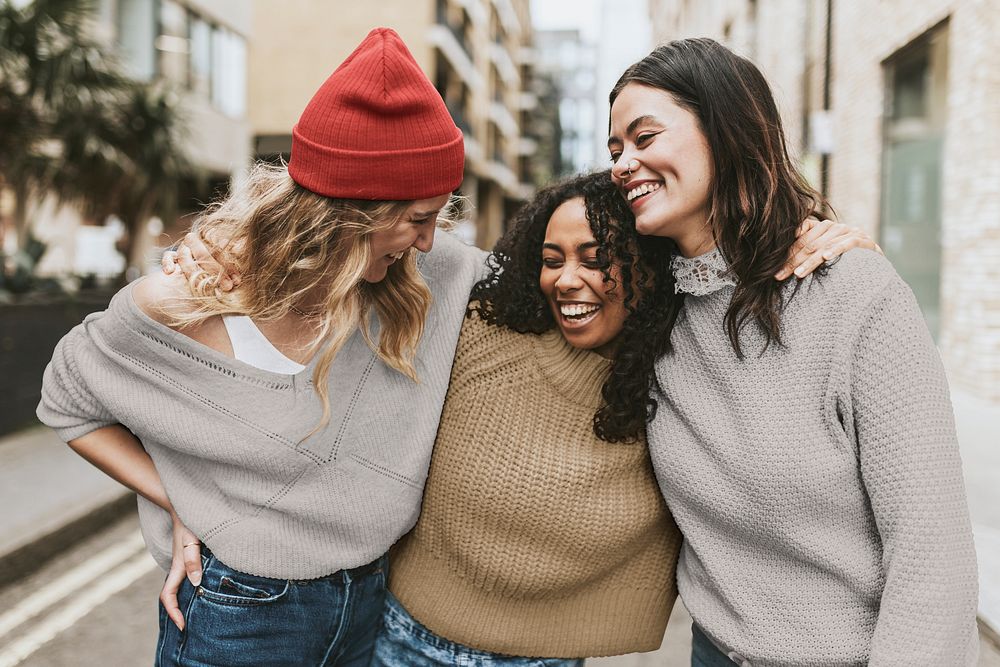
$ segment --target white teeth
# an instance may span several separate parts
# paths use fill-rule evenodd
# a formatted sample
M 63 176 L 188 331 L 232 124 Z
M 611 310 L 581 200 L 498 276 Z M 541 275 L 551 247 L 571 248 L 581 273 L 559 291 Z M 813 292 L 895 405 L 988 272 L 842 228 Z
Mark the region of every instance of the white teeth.
M 565 304 L 560 306 L 560 312 L 565 316 L 577 316 L 590 313 L 598 310 L 600 306 L 592 304 Z
M 647 183 L 630 190 L 627 194 L 627 200 L 631 201 L 640 196 L 657 190 L 663 185 L 659 183 Z

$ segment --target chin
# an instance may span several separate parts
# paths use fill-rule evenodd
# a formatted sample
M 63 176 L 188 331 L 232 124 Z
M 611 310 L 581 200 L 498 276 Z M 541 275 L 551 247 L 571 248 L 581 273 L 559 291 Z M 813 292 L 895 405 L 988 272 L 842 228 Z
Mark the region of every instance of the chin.
M 647 236 L 659 236 L 664 234 L 660 233 L 662 225 L 655 222 L 649 218 L 649 216 L 636 217 L 635 226 L 636 230 L 639 234 Z

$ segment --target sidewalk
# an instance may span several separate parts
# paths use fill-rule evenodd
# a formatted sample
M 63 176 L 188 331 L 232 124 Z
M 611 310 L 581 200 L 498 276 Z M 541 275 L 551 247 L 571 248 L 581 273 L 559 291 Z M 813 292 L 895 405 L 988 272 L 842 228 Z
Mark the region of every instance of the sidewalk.
M 966 485 L 976 544 L 980 576 L 980 618 L 996 634 L 1000 634 L 1000 445 L 1000 405 L 989 403 L 953 387 L 952 396 L 963 462 Z
M 0 507 L 6 508 L 0 515 L 0 586 L 20 577 L 46 559 L 91 532 L 97 526 L 135 506 L 133 494 L 79 457 L 47 427 L 35 427 L 0 438 Z

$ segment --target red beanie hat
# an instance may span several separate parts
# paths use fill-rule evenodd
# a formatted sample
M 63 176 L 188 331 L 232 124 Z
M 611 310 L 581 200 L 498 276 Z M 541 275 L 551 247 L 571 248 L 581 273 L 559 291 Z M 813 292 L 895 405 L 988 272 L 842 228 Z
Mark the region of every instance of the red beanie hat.
M 429 198 L 452 192 L 461 184 L 464 164 L 464 141 L 440 95 L 422 71 L 397 33 L 388 28 L 375 28 L 324 83 L 307 105 L 293 131 L 289 175 L 302 187 L 327 197 L 372 200 L 413 200 Z

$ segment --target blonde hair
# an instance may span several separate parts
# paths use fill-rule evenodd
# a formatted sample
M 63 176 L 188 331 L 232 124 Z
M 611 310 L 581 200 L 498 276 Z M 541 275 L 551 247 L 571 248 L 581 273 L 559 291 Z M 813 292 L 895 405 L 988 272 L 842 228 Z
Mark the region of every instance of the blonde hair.
M 191 296 L 164 307 L 172 326 L 183 327 L 215 315 L 239 314 L 263 321 L 282 318 L 308 294 L 311 302 L 320 294 L 323 306 L 313 349 L 324 346 L 313 376 L 315 387 L 323 403 L 323 417 L 314 432 L 329 422 L 328 377 L 334 358 L 358 326 L 370 348 L 387 364 L 417 383 L 414 359 L 431 301 L 431 294 L 416 265 L 416 254 L 412 249 L 389 267 L 385 279 L 375 284 L 363 280 L 371 259 L 369 236 L 376 231 L 390 228 L 399 221 L 412 202 L 331 199 L 306 190 L 292 180 L 285 165 L 256 164 L 241 186 L 225 200 L 211 205 L 195 222 L 195 230 L 207 245 L 217 250 L 226 238 L 227 267 L 241 274 L 240 286 L 227 294 L 216 289 L 217 277 L 202 271 L 190 279 Z M 369 319 L 373 309 L 379 319 L 378 343 L 373 340 Z M 438 218 L 447 222 L 453 214 L 454 202 L 450 201 Z

